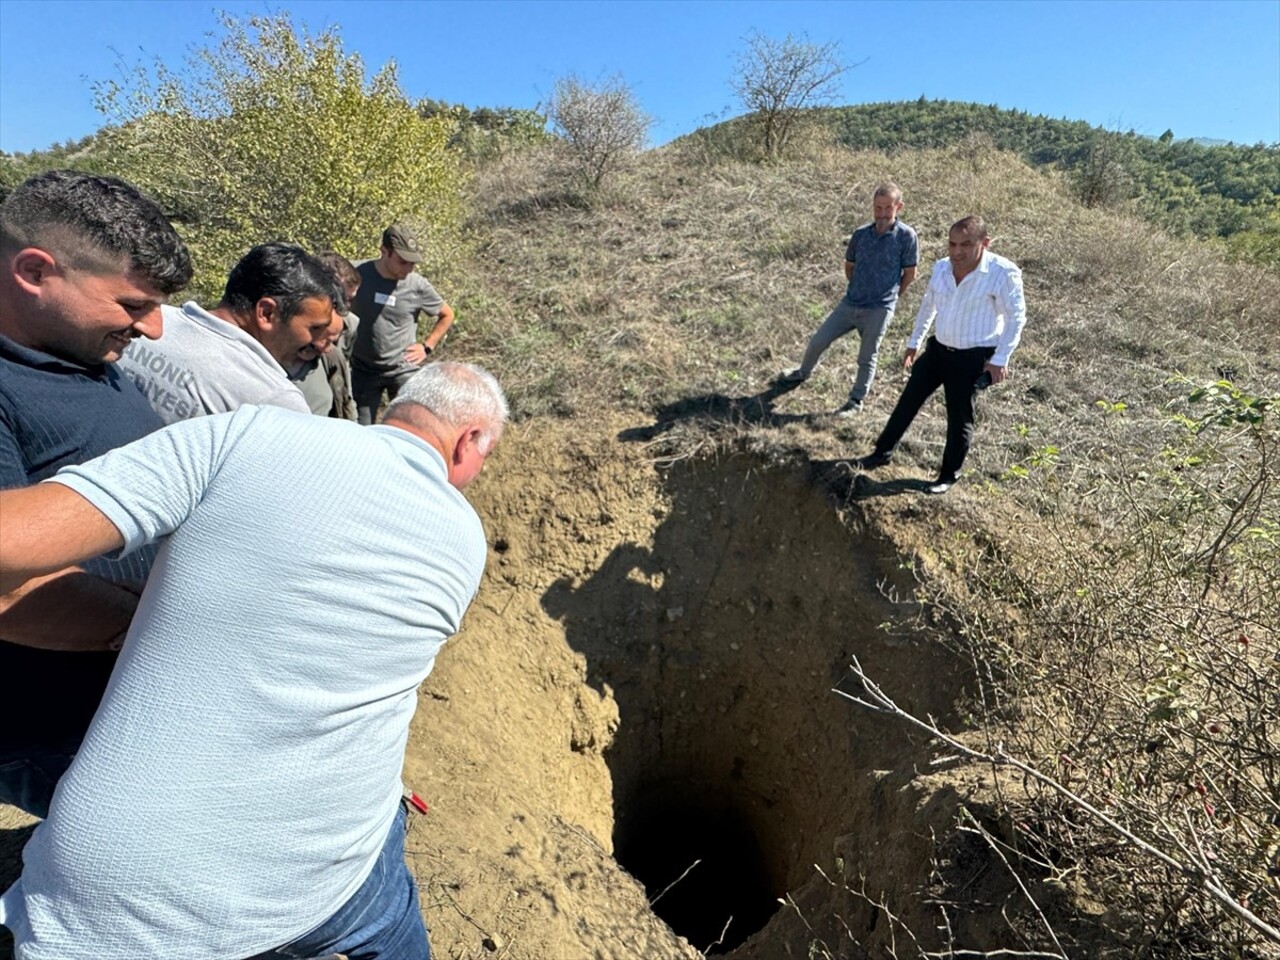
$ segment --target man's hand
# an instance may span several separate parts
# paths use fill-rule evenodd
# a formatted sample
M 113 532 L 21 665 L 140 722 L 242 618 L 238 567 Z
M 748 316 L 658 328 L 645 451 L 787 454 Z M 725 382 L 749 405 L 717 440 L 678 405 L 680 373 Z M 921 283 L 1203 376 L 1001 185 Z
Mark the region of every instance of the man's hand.
M 415 342 L 405 349 L 404 359 L 409 363 L 416 366 L 420 366 L 425 362 L 428 355 L 432 352 L 432 348 L 424 344 Z
M 903 366 L 904 370 L 910 370 L 917 356 L 917 350 L 914 348 L 907 348 L 904 355 Z
M 994 385 L 1002 382 L 1007 377 L 1006 367 L 998 366 L 992 364 L 989 362 L 984 365 L 984 372 L 989 373 L 991 378 L 991 383 Z

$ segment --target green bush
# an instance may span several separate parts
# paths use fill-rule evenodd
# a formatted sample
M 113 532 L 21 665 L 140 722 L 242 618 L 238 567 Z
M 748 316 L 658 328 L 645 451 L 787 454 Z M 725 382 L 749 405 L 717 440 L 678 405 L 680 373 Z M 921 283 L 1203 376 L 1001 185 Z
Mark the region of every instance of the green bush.
M 401 91 L 393 61 L 368 79 L 362 59 L 345 53 L 338 33 L 332 28 L 314 37 L 299 33 L 286 15 L 239 20 L 223 17 L 224 37 L 174 72 L 157 61 L 151 68 L 139 67 L 122 81 L 99 83 L 95 89 L 98 108 L 118 122 L 109 135 L 120 169 L 114 171 L 159 199 L 192 249 L 198 271 L 192 288 L 198 297 L 215 299 L 228 269 L 251 245 L 271 240 L 290 240 L 310 249 L 331 248 L 350 256 L 373 253 L 382 230 L 392 221 L 414 222 L 431 245 L 433 261 L 448 260 L 458 237 L 463 172 L 457 153 L 446 148 L 457 124 L 449 117 L 423 118 Z

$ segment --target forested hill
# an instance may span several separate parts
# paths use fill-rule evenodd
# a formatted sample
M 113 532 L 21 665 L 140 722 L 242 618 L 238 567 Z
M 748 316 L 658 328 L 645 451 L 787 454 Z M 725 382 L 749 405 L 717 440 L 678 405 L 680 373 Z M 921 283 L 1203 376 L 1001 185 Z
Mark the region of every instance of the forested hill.
M 1017 153 L 1033 165 L 1060 168 L 1070 176 L 1081 200 L 1091 206 L 1132 201 L 1143 216 L 1176 234 L 1222 239 L 1234 254 L 1280 267 L 1280 145 L 1207 145 L 1192 139 L 1178 139 L 1170 129 L 1156 137 L 1106 130 L 1081 121 L 1058 119 L 988 105 L 924 99 L 912 101 L 813 109 L 807 119 L 830 130 L 836 140 L 852 148 L 891 151 L 899 149 L 946 147 L 972 137 L 989 137 L 996 147 Z M 740 141 L 736 127 L 751 121 L 743 116 L 695 135 L 719 142 Z

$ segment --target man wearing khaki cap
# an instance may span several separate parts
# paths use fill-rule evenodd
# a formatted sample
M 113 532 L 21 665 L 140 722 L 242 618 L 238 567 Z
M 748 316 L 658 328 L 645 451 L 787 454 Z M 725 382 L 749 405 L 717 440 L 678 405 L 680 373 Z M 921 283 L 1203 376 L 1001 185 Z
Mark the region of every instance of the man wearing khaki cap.
M 384 390 L 391 400 L 438 345 L 454 321 L 454 312 L 426 278 L 414 271 L 423 258 L 423 246 L 413 228 L 398 223 L 387 228 L 382 237 L 380 257 L 356 264 L 361 285 L 350 307 L 360 320 L 351 357 L 352 388 L 360 424 L 368 425 L 375 422 Z M 418 342 L 418 318 L 424 313 L 436 319 L 424 341 Z

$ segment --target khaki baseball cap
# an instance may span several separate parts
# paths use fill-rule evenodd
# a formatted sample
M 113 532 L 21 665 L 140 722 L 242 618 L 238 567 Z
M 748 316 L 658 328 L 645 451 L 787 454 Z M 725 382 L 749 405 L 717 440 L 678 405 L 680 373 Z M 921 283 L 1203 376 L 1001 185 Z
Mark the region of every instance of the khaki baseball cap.
M 383 232 L 382 245 L 390 248 L 403 259 L 412 263 L 420 263 L 423 259 L 422 245 L 413 229 L 403 224 L 397 224 L 389 227 Z

